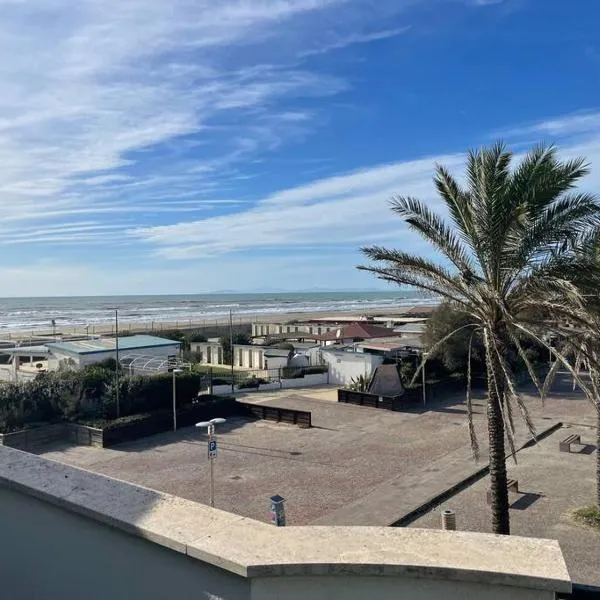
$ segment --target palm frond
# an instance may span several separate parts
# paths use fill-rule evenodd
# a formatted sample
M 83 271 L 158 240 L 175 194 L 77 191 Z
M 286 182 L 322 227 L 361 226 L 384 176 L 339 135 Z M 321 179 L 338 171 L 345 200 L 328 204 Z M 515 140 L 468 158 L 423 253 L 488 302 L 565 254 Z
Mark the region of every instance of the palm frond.
M 409 227 L 420 234 L 422 238 L 426 240 L 451 261 L 459 271 L 474 271 L 473 261 L 469 253 L 465 248 L 462 241 L 458 239 L 453 231 L 449 228 L 441 217 L 433 212 L 422 202 L 415 198 L 396 195 L 392 197 L 391 204 L 392 210 L 404 218 Z

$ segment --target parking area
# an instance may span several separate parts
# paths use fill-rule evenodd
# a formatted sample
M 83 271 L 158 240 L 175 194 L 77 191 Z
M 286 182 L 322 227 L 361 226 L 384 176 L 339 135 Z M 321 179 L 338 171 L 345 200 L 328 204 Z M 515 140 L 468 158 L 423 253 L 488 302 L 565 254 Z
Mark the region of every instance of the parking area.
M 337 403 L 335 389 L 325 387 L 247 394 L 240 399 L 246 402 L 312 411 L 313 428 L 307 429 L 264 421 L 234 418 L 217 428 L 218 454 L 215 465 L 215 507 L 263 521 L 269 520 L 269 497 L 278 494 L 286 498 L 287 525 L 325 524 L 332 525 L 390 525 L 487 464 L 487 433 L 484 397 L 474 398 L 474 424 L 480 443 L 482 462 L 476 465 L 470 453 L 464 397 L 460 394 L 432 405 L 396 412 Z M 567 515 L 573 508 L 590 503 L 594 496 L 594 452 L 590 452 L 595 422 L 595 411 L 579 393 L 573 392 L 568 378 L 563 378 L 543 405 L 532 389 L 524 390 L 526 402 L 538 432 L 551 429 L 562 421 L 563 427 L 518 454 L 518 465 L 509 460 L 509 475 L 518 479 L 521 493 L 514 496 L 511 512 L 513 533 L 527 536 L 557 538 L 560 542 L 575 581 L 600 585 L 597 554 L 600 547 L 600 534 L 573 524 Z M 192 427 L 105 449 L 64 445 L 45 450 L 43 456 L 206 504 L 209 498 L 206 433 Z M 440 527 L 440 510 L 449 507 L 456 510 L 460 530 L 490 531 L 490 516 L 485 497 L 489 479 L 485 476 L 409 524 L 413 527 Z M 581 453 L 558 453 L 558 441 L 571 432 L 579 433 L 588 444 Z M 531 437 L 518 419 L 517 445 L 521 445 Z
M 215 466 L 216 507 L 260 520 L 268 520 L 269 497 L 278 493 L 287 499 L 286 507 L 289 524 L 329 523 L 334 524 L 392 524 L 406 507 L 399 501 L 416 503 L 443 489 L 454 477 L 459 479 L 476 468 L 469 447 L 464 399 L 461 395 L 425 408 L 417 407 L 405 412 L 392 412 L 337 403 L 334 389 L 324 387 L 244 395 L 244 401 L 312 411 L 312 429 L 302 429 L 289 425 L 234 418 L 217 429 L 219 453 Z M 208 502 L 208 466 L 205 433 L 194 428 L 187 428 L 106 449 L 70 446 L 51 448 L 43 453 L 46 457 L 201 502 Z M 531 398 L 528 402 L 539 427 L 543 428 L 568 415 L 576 420 L 591 418 L 591 409 L 582 399 L 566 394 L 553 396 L 542 409 L 539 399 Z M 488 449 L 483 399 L 475 399 L 475 418 L 483 457 Z M 523 442 L 529 435 L 521 426 L 518 438 Z
M 289 524 L 308 524 L 366 495 L 382 483 L 403 476 L 417 477 L 435 461 L 451 453 L 457 453 L 465 464 L 472 465 L 462 400 L 458 398 L 428 410 L 397 413 L 336 403 L 332 397 L 333 389 L 291 389 L 283 393 L 248 394 L 242 400 L 312 411 L 313 428 L 306 429 L 263 421 L 231 420 L 217 429 L 219 453 L 215 466 L 216 506 L 222 509 L 261 520 L 268 520 L 269 497 L 277 493 L 285 497 Z M 208 467 L 205 433 L 194 428 L 186 428 L 107 449 L 62 446 L 43 453 L 46 457 L 198 501 L 208 503 Z M 476 423 L 484 440 L 484 418 L 478 413 Z
M 595 428 L 580 424 L 561 428 L 537 444 L 518 453 L 518 464 L 509 459 L 507 466 L 509 478 L 518 479 L 519 493 L 510 493 L 511 509 L 511 534 L 529 537 L 539 537 L 559 540 L 572 578 L 578 582 L 593 585 L 600 585 L 600 532 L 575 524 L 570 517 L 570 513 L 574 508 L 593 503 L 595 487 Z M 485 497 L 489 486 L 489 477 L 485 477 L 414 522 L 409 526 L 424 528 L 441 528 L 440 511 L 449 508 L 456 512 L 458 530 L 490 531 L 490 511 Z M 582 445 L 573 447 L 571 453 L 559 452 L 559 442 L 572 433 L 581 434 Z

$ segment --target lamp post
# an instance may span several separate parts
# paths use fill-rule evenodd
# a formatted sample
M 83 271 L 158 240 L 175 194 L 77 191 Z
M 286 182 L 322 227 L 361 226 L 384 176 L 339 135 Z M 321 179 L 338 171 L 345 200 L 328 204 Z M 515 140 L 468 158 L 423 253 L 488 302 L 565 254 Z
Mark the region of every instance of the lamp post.
M 426 403 L 426 365 L 425 361 L 426 361 L 428 354 L 427 352 L 422 352 L 421 356 L 422 356 L 422 386 L 423 404 L 425 407 Z
M 115 372 L 116 390 L 116 417 L 119 418 L 120 416 L 120 408 L 119 385 L 119 343 L 118 320 L 118 308 L 115 308 L 115 342 L 116 364 Z
M 172 368 L 172 392 L 173 414 L 173 431 L 177 431 L 177 423 L 176 402 L 176 374 L 182 372 L 182 369 L 178 368 Z
M 221 418 L 214 418 L 209 421 L 199 422 L 194 426 L 201 428 L 207 428 L 208 434 L 208 456 L 210 472 L 209 486 L 210 506 L 214 508 L 214 461 L 217 455 L 217 448 L 215 436 L 215 425 L 225 423 L 227 419 Z

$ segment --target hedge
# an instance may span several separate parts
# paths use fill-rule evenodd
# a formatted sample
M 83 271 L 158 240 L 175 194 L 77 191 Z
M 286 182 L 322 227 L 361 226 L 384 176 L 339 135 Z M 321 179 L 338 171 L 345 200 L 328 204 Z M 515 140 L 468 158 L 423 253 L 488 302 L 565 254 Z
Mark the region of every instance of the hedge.
M 33 381 L 14 383 L 7 383 L 0 386 L 0 433 L 8 433 L 39 424 L 70 420 L 113 420 L 116 416 L 116 378 L 113 370 L 93 365 L 78 371 L 60 371 L 52 373 L 39 373 Z M 120 416 L 124 417 L 172 409 L 172 374 L 166 373 L 149 376 L 121 376 L 119 380 L 119 394 Z M 196 401 L 200 390 L 202 375 L 192 372 L 183 372 L 176 376 L 177 407 L 184 407 Z

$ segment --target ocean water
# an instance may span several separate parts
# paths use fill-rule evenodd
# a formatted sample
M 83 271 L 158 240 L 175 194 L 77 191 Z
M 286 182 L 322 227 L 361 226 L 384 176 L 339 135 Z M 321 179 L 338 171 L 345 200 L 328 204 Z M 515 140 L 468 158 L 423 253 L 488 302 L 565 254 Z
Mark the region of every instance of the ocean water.
M 228 316 L 230 309 L 236 318 L 294 312 L 330 312 L 348 310 L 365 313 L 374 308 L 390 308 L 427 302 L 419 293 L 408 291 L 384 291 L 380 292 L 347 292 L 220 294 L 79 297 L 0 298 L 0 331 L 51 329 L 53 319 L 57 328 L 73 326 L 90 326 L 110 324 L 114 321 L 114 309 L 119 308 L 119 322 L 124 323 L 197 322 L 221 319 Z

